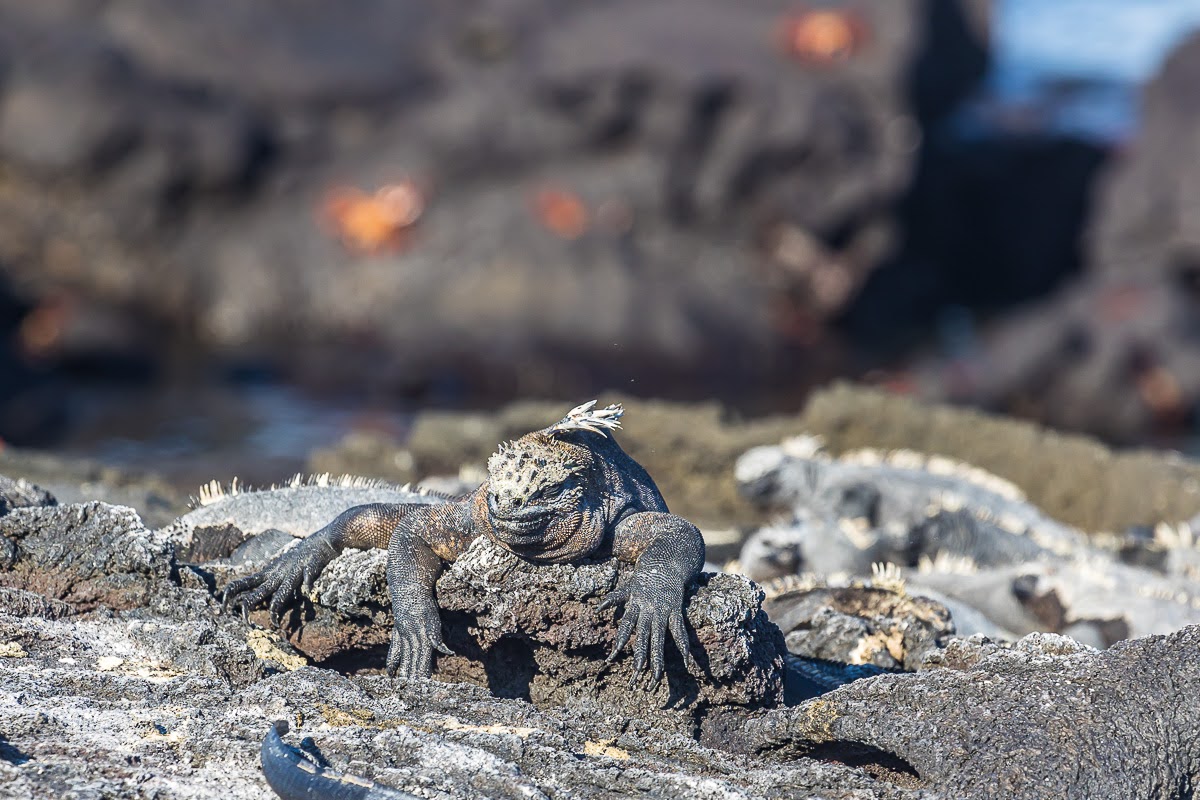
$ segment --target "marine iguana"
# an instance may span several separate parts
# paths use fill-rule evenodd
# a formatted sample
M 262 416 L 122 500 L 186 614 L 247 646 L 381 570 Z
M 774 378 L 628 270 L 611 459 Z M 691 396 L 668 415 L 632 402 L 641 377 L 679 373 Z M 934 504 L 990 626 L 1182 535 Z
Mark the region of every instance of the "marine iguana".
M 766 528 L 750 538 L 742 550 L 740 569 L 759 581 L 804 569 L 829 574 L 845 571 L 864 575 L 873 563 L 886 562 L 915 566 L 924 558 L 934 559 L 940 554 L 969 558 L 976 565 L 987 566 L 1076 557 L 1095 549 L 1087 535 L 1042 513 L 1012 483 L 977 468 L 950 459 L 904 451 L 856 451 L 833 459 L 815 437 L 798 437 L 776 446 L 752 448 L 737 461 L 736 476 L 741 494 L 760 504 L 789 508 L 793 518 L 787 523 Z
M 906 567 L 912 594 L 929 596 L 953 607 L 956 624 L 968 631 L 988 629 L 978 623 L 981 615 L 1005 639 L 1040 630 L 1067 633 L 1100 648 L 1131 636 L 1163 634 L 1200 621 L 1199 552 L 1189 523 L 1156 526 L 1147 538 L 1086 533 L 1047 516 L 1009 482 L 959 461 L 907 451 L 855 451 L 832 459 L 811 436 L 748 451 L 738 462 L 737 475 L 742 493 L 759 501 L 789 506 L 793 516 L 788 522 L 762 528 L 748 538 L 739 557 L 729 568 L 762 582 L 790 574 L 865 575 L 880 561 Z
M 665 668 L 665 639 L 669 632 L 689 669 L 694 666 L 684 619 L 684 592 L 703 568 L 705 548 L 701 533 L 692 523 L 671 513 L 648 473 L 622 450 L 611 432 L 620 427 L 621 405 L 597 409 L 593 400 L 575 408 L 555 424 L 501 445 L 488 461 L 488 479 L 466 499 L 436 504 L 374 503 L 353 507 L 252 575 L 229 583 L 224 601 L 245 610 L 267 603 L 275 621 L 296 599 L 301 587 L 310 588 L 323 569 L 346 547 L 388 549 L 387 581 L 395 621 L 385 667 L 390 676 L 429 677 L 434 649 L 447 654 L 433 588 L 446 562 L 455 561 L 478 536 L 485 536 L 518 557 L 536 563 L 562 563 L 609 555 L 636 565 L 630 579 L 601 602 L 601 608 L 624 606 L 614 647 L 604 664 L 612 663 L 632 639 L 634 662 L 632 689 L 649 666 L 651 688 L 661 681 Z

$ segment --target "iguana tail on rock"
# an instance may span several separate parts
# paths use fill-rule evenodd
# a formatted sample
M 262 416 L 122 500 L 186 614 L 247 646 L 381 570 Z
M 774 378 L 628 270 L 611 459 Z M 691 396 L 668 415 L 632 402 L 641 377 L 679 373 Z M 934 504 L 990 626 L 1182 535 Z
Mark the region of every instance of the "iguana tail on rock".
M 287 745 L 281 738 L 279 728 L 287 732 L 286 724 L 279 723 L 271 726 L 262 743 L 260 757 L 262 768 L 268 783 L 278 796 L 284 800 L 420 800 L 416 796 L 357 777 L 325 768 L 302 756 L 300 751 Z

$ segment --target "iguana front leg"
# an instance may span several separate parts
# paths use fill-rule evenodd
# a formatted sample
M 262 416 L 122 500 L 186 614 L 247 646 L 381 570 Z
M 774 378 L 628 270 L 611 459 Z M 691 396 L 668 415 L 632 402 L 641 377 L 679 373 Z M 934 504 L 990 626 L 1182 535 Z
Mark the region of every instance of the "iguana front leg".
M 605 663 L 611 664 L 629 641 L 634 640 L 634 674 L 630 684 L 631 689 L 649 662 L 651 669 L 651 687 L 661 682 L 665 668 L 665 638 L 669 631 L 689 669 L 694 666 L 684 615 L 684 592 L 703 567 L 705 552 L 703 539 L 697 527 L 683 518 L 664 512 L 642 512 L 629 515 L 614 527 L 613 553 L 619 560 L 636 562 L 635 570 L 629 581 L 611 594 L 601 604 L 601 608 L 624 604 L 624 614 L 618 627 L 615 647 Z
M 429 507 L 427 514 L 407 516 L 394 528 L 388 544 L 387 582 L 394 620 L 393 630 L 386 662 L 387 673 L 393 677 L 430 677 L 433 651 L 452 653 L 442 640 L 440 615 L 434 597 L 434 588 L 446 562 L 456 560 L 477 536 L 469 508 L 472 498 L 465 501 Z
M 433 506 L 414 504 L 380 504 L 359 505 L 344 512 L 323 528 L 304 539 L 275 558 L 261 571 L 229 583 L 224 592 L 224 605 L 238 605 L 244 613 L 268 601 L 273 621 L 277 624 L 280 616 L 296 599 L 302 586 L 308 590 L 326 566 L 347 547 L 362 549 L 385 547 L 400 520 Z

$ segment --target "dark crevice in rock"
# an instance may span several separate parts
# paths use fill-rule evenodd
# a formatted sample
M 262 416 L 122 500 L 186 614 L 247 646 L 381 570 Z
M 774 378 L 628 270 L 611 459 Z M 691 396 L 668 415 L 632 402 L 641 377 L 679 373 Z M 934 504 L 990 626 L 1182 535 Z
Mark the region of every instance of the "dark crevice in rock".
M 855 742 L 845 741 L 834 741 L 816 745 L 805 755 L 809 758 L 840 764 L 862 770 L 872 777 L 910 789 L 924 788 L 925 783 L 912 765 L 895 754 L 882 749 Z
M 437 678 L 450 682 L 466 681 L 488 689 L 494 697 L 532 701 L 531 686 L 538 672 L 537 663 L 534 653 L 535 645 L 520 635 L 503 636 L 485 652 L 470 636 L 474 620 L 469 614 L 446 614 L 444 620 L 445 640 L 454 652 L 452 656 L 438 656 L 436 666 Z
M 313 661 L 313 665 L 345 675 L 366 674 L 383 672 L 386 664 L 387 645 L 383 644 L 357 649 L 349 649 L 335 653 L 327 658 Z

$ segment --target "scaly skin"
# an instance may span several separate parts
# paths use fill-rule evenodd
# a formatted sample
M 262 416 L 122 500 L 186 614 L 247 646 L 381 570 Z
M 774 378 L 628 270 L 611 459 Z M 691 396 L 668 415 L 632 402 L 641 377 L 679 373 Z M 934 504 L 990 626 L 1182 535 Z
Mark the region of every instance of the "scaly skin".
M 572 410 L 561 422 L 502 445 L 489 461 L 489 478 L 472 494 L 457 502 L 429 505 L 383 503 L 354 507 L 271 562 L 263 571 L 231 583 L 226 589 L 225 600 L 246 610 L 267 603 L 275 620 L 295 602 L 301 587 L 309 588 L 327 564 L 346 548 L 388 548 L 387 580 L 395 620 L 387 661 L 388 674 L 428 678 L 434 649 L 447 654 L 433 589 L 446 563 L 456 560 L 478 536 L 486 536 L 519 557 L 535 563 L 571 563 L 592 555 L 609 555 L 636 565 L 630 580 L 604 600 L 600 607 L 624 606 L 613 651 L 605 663 L 611 663 L 632 640 L 635 682 L 649 667 L 651 687 L 663 679 L 666 635 L 670 634 L 689 668 L 693 667 L 683 613 L 685 588 L 698 576 L 704 562 L 704 542 L 697 527 L 670 512 L 649 474 L 622 450 L 609 431 L 619 427 L 620 405 L 593 411 L 594 401 Z

